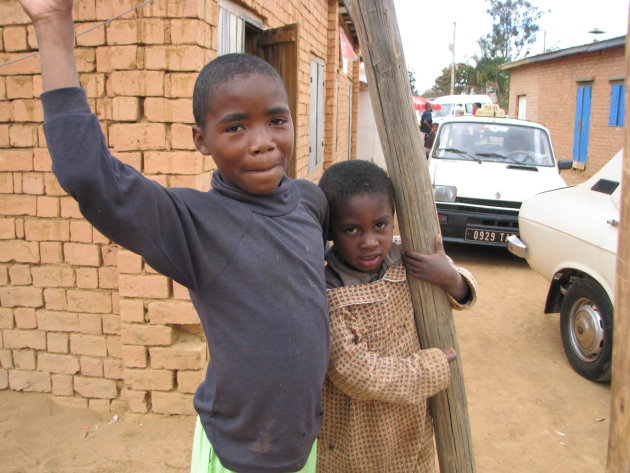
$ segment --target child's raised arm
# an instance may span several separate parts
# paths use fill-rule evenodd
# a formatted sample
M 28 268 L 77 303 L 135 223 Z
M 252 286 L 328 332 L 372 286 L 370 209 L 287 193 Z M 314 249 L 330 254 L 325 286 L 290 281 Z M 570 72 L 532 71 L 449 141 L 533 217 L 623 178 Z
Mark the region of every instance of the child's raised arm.
M 402 256 L 405 267 L 414 277 L 442 287 L 457 301 L 461 301 L 465 299 L 469 292 L 469 287 L 467 283 L 460 273 L 456 270 L 451 261 L 446 254 L 443 247 L 442 239 L 440 235 L 436 235 L 435 240 L 435 245 L 436 251 L 432 254 L 425 254 L 404 250 Z
M 73 0 L 19 0 L 26 13 L 32 19 L 39 47 L 42 77 L 44 91 L 65 87 L 76 87 L 80 86 L 74 55 L 74 24 L 72 14 Z

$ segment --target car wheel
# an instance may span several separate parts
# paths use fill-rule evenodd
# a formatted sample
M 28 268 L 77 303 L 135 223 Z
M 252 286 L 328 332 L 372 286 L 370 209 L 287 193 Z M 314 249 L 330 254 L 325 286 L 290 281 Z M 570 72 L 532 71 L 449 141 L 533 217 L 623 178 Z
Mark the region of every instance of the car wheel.
M 613 317 L 613 306 L 607 294 L 599 284 L 590 278 L 582 278 L 571 284 L 562 302 L 560 322 L 561 335 L 565 353 L 572 367 L 581 375 L 593 381 L 601 382 L 610 380 L 612 351 Z

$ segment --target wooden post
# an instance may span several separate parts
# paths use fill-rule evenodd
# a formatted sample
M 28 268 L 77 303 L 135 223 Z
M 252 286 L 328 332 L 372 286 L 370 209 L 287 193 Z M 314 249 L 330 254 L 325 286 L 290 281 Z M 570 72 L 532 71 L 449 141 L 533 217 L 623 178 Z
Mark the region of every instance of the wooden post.
M 629 34 L 627 35 L 625 52 L 626 58 L 626 81 L 625 137 L 624 154 L 622 170 L 622 192 L 620 216 L 621 225 L 619 232 L 614 323 L 612 374 L 611 415 L 606 473 L 628 473 L 630 469 L 630 448 L 627 443 L 630 438 L 630 188 L 630 161 L 627 154 L 630 147 L 630 107 L 628 107 L 628 87 L 630 87 L 630 49 L 628 45 Z M 628 23 L 630 28 L 630 15 Z
M 394 8 L 393 0 L 350 0 L 350 13 L 356 25 L 363 58 L 365 62 L 371 100 L 388 171 L 394 185 L 399 225 L 404 246 L 425 253 L 434 253 L 434 236 L 440 232 L 424 149 L 411 100 L 411 92 Z M 433 397 L 431 403 L 437 449 L 441 473 L 473 473 L 475 468 L 460 357 L 451 365 L 451 381 L 447 390 Z M 427 283 L 409 278 L 418 331 L 422 348 L 455 348 L 459 352 L 450 305 L 443 290 Z

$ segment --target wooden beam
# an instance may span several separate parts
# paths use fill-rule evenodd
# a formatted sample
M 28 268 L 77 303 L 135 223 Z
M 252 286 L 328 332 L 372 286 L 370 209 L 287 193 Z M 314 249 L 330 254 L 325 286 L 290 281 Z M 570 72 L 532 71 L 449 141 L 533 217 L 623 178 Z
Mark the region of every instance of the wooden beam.
M 413 250 L 428 253 L 434 253 L 434 236 L 440 232 L 426 160 L 425 153 L 411 100 L 412 96 L 394 8 L 393 0 L 350 0 L 351 15 L 356 24 L 362 56 L 365 62 L 371 100 L 388 171 L 394 185 L 399 225 L 404 246 Z M 459 348 L 450 305 L 443 290 L 427 283 L 409 278 L 421 347 L 455 348 L 459 355 L 458 360 L 451 364 L 451 381 L 447 390 L 433 397 L 431 403 L 438 456 L 441 473 L 473 473 L 475 469 Z
M 622 170 L 622 191 L 618 248 L 614 324 L 612 372 L 611 415 L 606 473 L 630 473 L 630 448 L 627 443 L 630 438 L 630 194 L 629 190 L 630 182 L 630 161 L 627 156 L 627 151 L 630 147 L 630 108 L 628 104 L 628 89 L 630 85 L 630 49 L 628 45 L 629 35 L 627 35 L 625 52 L 626 60 L 626 77 L 625 84 L 626 92 L 624 156 Z M 628 23 L 630 31 L 630 14 Z

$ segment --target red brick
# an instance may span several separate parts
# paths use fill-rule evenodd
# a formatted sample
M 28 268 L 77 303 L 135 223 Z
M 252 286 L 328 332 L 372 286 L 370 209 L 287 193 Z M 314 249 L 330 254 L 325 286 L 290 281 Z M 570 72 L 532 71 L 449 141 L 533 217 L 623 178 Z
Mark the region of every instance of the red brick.
M 94 377 L 103 378 L 103 361 L 101 358 L 85 357 L 85 356 L 80 358 L 80 369 L 81 375 L 90 377 Z
M 187 98 L 177 99 L 169 99 L 148 97 L 144 103 L 144 113 L 148 120 L 154 122 L 165 122 L 194 123 L 192 111 L 192 100 Z
M 135 345 L 158 346 L 170 346 L 173 341 L 173 332 L 172 327 L 136 324 L 129 324 L 123 323 L 121 329 L 122 341 L 123 345 Z
M 160 123 L 129 123 L 127 124 L 115 124 L 111 125 L 109 139 L 110 145 L 116 149 L 124 151 L 139 150 L 164 149 L 166 145 L 166 129 L 164 124 Z
M 100 246 L 101 252 L 101 258 L 104 266 L 116 266 L 118 247 L 111 245 L 108 246 Z
M 53 402 L 62 406 L 68 407 L 76 409 L 88 409 L 88 399 L 80 397 L 58 396 L 53 395 L 49 397 Z
M 129 121 L 134 122 L 140 119 L 140 101 L 138 97 L 114 97 L 112 103 L 112 119 L 118 121 Z
M 125 389 L 124 393 L 124 397 L 128 404 L 131 411 L 135 413 L 144 413 L 148 412 L 149 408 L 148 396 L 146 391 L 136 391 L 129 389 Z
M 62 312 L 47 310 L 39 310 L 36 314 L 38 327 L 40 330 L 50 332 L 75 332 L 79 330 L 79 324 L 78 315 L 74 313 Z
M 170 369 L 175 370 L 179 369 L 186 370 L 196 370 L 203 369 L 206 364 L 206 346 L 204 342 L 188 343 L 181 343 L 168 347 L 153 347 L 149 348 L 150 359 L 152 368 Z
M 6 26 L 2 31 L 2 38 L 4 45 L 5 50 L 11 52 L 20 51 L 24 51 L 28 50 L 27 38 L 27 34 L 26 27 L 22 26 Z
M 41 263 L 46 265 L 46 263 L 50 264 L 63 263 L 62 242 L 41 242 L 40 245 Z
M 36 208 L 37 198 L 34 196 L 26 195 L 22 195 L 0 194 L 0 214 L 4 216 L 11 215 L 36 215 Z
M 42 289 L 27 286 L 23 287 L 0 287 L 0 299 L 2 306 L 9 307 L 41 307 L 43 304 L 43 296 Z
M 54 219 L 25 219 L 25 235 L 27 240 L 32 241 L 68 241 L 70 237 L 69 224 L 68 220 Z
M 192 97 L 197 74 L 195 73 L 169 73 L 166 77 L 166 97 L 175 98 L 188 98 Z
M 105 291 L 87 290 L 67 290 L 67 306 L 69 311 L 74 312 L 101 313 L 110 313 L 112 308 L 111 296 L 109 292 Z
M 97 65 L 97 70 L 100 72 L 111 72 L 115 70 L 137 70 L 140 65 L 138 61 L 139 49 L 136 45 L 131 46 L 111 46 L 98 48 L 96 53 Z
M 193 371 L 186 371 L 179 370 L 177 373 L 177 389 L 179 392 L 193 394 L 195 393 L 197 388 L 204 379 L 204 375 L 203 371 L 199 370 Z
M 92 243 L 92 238 L 93 228 L 91 224 L 85 220 L 72 220 L 69 225 L 70 235 L 70 241 L 74 242 L 85 243 Z
M 83 218 L 78 206 L 77 202 L 73 199 L 69 197 L 65 197 L 60 199 L 60 209 L 61 217 L 68 218 Z
M 173 299 L 180 300 L 190 301 L 190 295 L 188 289 L 184 286 L 180 284 L 175 281 L 173 281 Z
M 204 0 L 167 0 L 167 15 L 172 18 L 183 17 L 191 17 L 196 18 L 203 17 L 205 13 L 204 8 Z
M 24 11 L 20 4 L 16 2 L 0 2 L 0 26 L 8 25 L 23 24 L 25 25 L 31 23 L 29 18 Z
M 37 198 L 37 217 L 59 217 L 60 213 L 59 198 L 55 197 L 39 196 Z
M 40 195 L 44 193 L 44 179 L 42 174 L 38 173 L 24 173 L 22 176 L 22 189 L 23 193 L 27 194 Z
M 116 336 L 106 336 L 107 346 L 107 352 L 109 357 L 113 357 L 122 358 L 122 341 L 121 337 L 116 335 Z
M 13 360 L 12 355 L 12 351 L 8 349 L 0 349 L 0 368 L 9 369 L 14 368 Z
M 73 393 L 73 376 L 64 374 L 51 374 L 52 386 L 52 393 L 58 396 L 71 396 Z
M 158 390 L 167 391 L 173 389 L 174 385 L 174 372 L 169 370 L 141 369 L 125 368 L 124 371 L 124 376 L 125 384 L 132 389 L 137 390 L 146 390 L 153 391 Z
M 134 275 L 120 274 L 119 279 L 119 291 L 121 296 L 126 297 L 161 299 L 168 298 L 170 294 L 170 284 L 169 279 L 161 275 Z
M 14 327 L 14 322 L 13 309 L 6 307 L 0 307 L 0 329 L 10 329 Z
M 122 380 L 124 376 L 122 365 L 122 360 L 120 359 L 105 358 L 103 361 L 103 367 L 104 377 L 108 379 L 115 379 Z
M 34 266 L 31 271 L 33 278 L 33 287 L 73 287 L 75 282 L 74 272 L 71 267 L 64 266 L 42 265 L 40 266 Z
M 49 373 L 34 371 L 12 370 L 9 373 L 9 385 L 10 389 L 15 391 L 36 392 L 51 392 L 51 377 Z
M 114 267 L 99 267 L 98 270 L 98 287 L 102 289 L 118 289 L 118 270 Z
M 17 59 L 21 60 L 6 66 L 0 67 L 0 75 L 7 76 L 29 74 L 40 74 L 41 70 L 39 58 L 36 56 L 31 56 L 24 59 L 24 53 L 4 53 L 0 52 L 0 63 L 6 63 Z M 4 2 L 0 2 L 1 6 Z
M 118 396 L 118 389 L 115 381 L 111 380 L 84 377 L 82 376 L 74 376 L 74 390 L 86 398 L 113 399 Z
M 129 20 L 124 19 L 120 19 L 111 23 L 106 26 L 107 42 L 110 45 L 135 44 L 139 41 L 140 37 L 137 20 L 133 19 Z
M 120 301 L 120 317 L 122 322 L 136 323 L 140 323 L 144 322 L 144 306 L 142 300 L 126 299 Z
M 149 152 L 145 153 L 145 172 L 151 174 L 189 174 L 196 175 L 202 172 L 203 160 L 202 156 L 198 152 L 186 151 L 158 152 Z
M 45 176 L 45 184 L 46 194 L 52 196 L 65 196 L 67 195 L 64 190 L 60 186 L 58 181 L 55 176 L 51 173 L 47 173 Z M 70 200 L 76 204 L 74 200 L 69 197 L 66 199 Z M 65 215 L 63 216 L 74 217 L 74 215 Z M 79 212 L 77 218 L 81 216 Z
M 96 268 L 77 268 L 76 273 L 76 280 L 77 288 L 90 289 L 96 289 L 99 287 L 98 282 L 98 273 Z
M 44 331 L 30 330 L 18 330 L 14 329 L 12 330 L 4 330 L 3 336 L 5 349 L 6 348 L 14 349 L 29 348 L 40 350 L 45 350 L 46 346 L 46 335 Z
M 47 332 L 47 351 L 54 353 L 69 353 L 69 337 L 67 333 Z
M 18 75 L 16 76 L 10 76 L 6 78 L 6 94 L 8 99 L 30 98 L 34 98 L 32 76 L 28 75 Z
M 200 323 L 198 315 L 191 302 L 188 302 L 163 301 L 165 302 L 152 302 L 148 304 L 148 313 L 149 319 L 152 324 L 160 324 L 164 325 L 173 324 L 198 324 Z
M 0 240 L 0 262 L 12 261 L 26 263 L 39 263 L 39 250 L 37 242 L 28 242 L 21 240 Z
M 78 46 L 99 46 L 105 44 L 105 28 L 101 27 L 97 27 L 88 32 L 86 31 L 100 23 L 91 23 L 87 22 L 81 24 L 80 29 L 77 34 L 76 42 Z
M 115 96 L 119 95 L 124 96 L 163 96 L 164 92 L 164 71 L 115 71 L 111 73 L 107 86 L 108 90 L 108 95 Z
M 9 135 L 10 145 L 14 147 L 23 147 L 21 148 L 37 146 L 37 131 L 36 127 L 30 124 L 16 124 L 9 127 Z
M 10 101 L 10 111 L 13 122 L 43 122 L 43 112 L 41 104 L 38 99 L 18 99 Z
M 79 362 L 76 357 L 70 355 L 46 353 L 39 353 L 38 358 L 38 370 L 46 372 L 60 374 L 76 374 L 79 370 Z
M 4 390 L 9 388 L 8 373 L 8 371 L 4 369 L 0 369 L 0 390 Z
M 9 124 L 0 124 L 0 148 L 9 148 L 10 146 L 9 129 L 10 128 Z M 7 189 L 3 187 L 1 188 L 6 191 Z
M 85 73 L 94 72 L 96 68 L 96 57 L 94 48 L 85 48 L 75 48 L 75 54 L 76 66 L 79 73 Z
M 15 239 L 15 218 L 0 218 L 0 239 Z
M 33 150 L 17 149 L 11 149 L 9 150 L 3 150 L 0 154 L 0 171 L 33 171 Z
M 105 95 L 106 81 L 105 75 L 100 73 L 93 74 L 82 74 L 80 77 L 80 82 L 81 86 L 86 92 L 86 96 L 89 98 L 97 98 L 101 97 Z
M 30 266 L 26 265 L 16 264 L 18 265 L 11 265 L 9 268 L 9 274 L 10 284 L 17 286 L 18 285 L 31 285 L 32 281 L 30 270 Z
M 152 412 L 161 414 L 182 415 L 194 415 L 193 395 L 176 392 L 152 392 L 151 398 L 152 400 Z
M 97 266 L 101 265 L 100 253 L 101 255 L 98 245 L 77 243 L 65 243 L 63 248 L 64 250 L 64 258 L 67 263 L 76 265 Z
M 139 20 L 139 23 L 141 42 L 145 44 L 161 44 L 165 43 L 165 33 L 166 31 L 165 20 L 161 18 L 143 18 Z
M 36 313 L 33 308 L 15 308 L 14 311 L 14 315 L 16 327 L 20 329 L 33 329 L 37 328 L 37 324 Z
M 196 150 L 192 137 L 192 127 L 188 125 L 173 123 L 171 127 L 171 145 L 172 149 Z
M 47 288 L 44 290 L 45 308 L 51 310 L 65 310 L 67 307 L 65 290 L 61 289 Z
M 122 357 L 123 365 L 128 368 L 146 368 L 148 365 L 147 348 L 143 346 L 135 345 L 124 345 L 122 349 Z
M 36 370 L 36 359 L 34 350 L 13 350 L 13 359 L 16 369 L 29 370 Z
M 93 356 L 107 356 L 106 338 L 102 336 L 92 335 L 85 335 L 72 333 L 70 336 L 70 350 L 73 354 Z
M 145 68 L 151 70 L 186 71 L 198 71 L 205 66 L 205 49 L 198 46 L 191 45 L 186 47 L 176 46 L 147 46 L 145 50 Z

